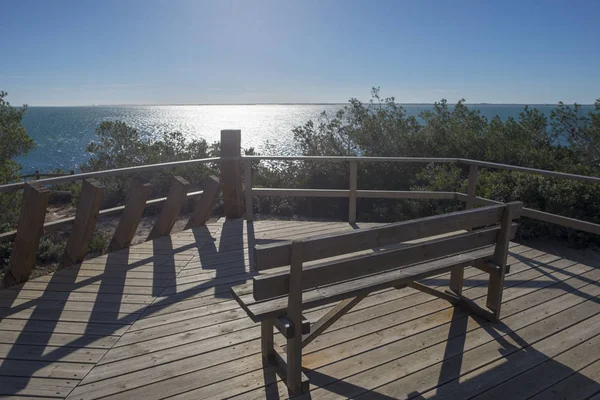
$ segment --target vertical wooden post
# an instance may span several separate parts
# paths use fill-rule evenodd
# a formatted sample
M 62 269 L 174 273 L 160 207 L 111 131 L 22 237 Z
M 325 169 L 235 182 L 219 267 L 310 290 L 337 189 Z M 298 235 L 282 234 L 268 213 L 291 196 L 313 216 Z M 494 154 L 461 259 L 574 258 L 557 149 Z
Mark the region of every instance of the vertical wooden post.
M 167 197 L 166 201 L 160 213 L 158 218 L 153 227 L 146 240 L 151 240 L 160 237 L 168 235 L 171 231 L 177 219 L 186 200 L 190 184 L 187 180 L 179 176 L 174 176 Z
M 261 321 L 261 341 L 262 357 L 266 360 L 271 363 L 275 363 L 274 337 L 274 319 Z
M 138 226 L 142 218 L 146 203 L 151 190 L 151 184 L 141 182 L 134 178 L 131 186 L 128 191 L 125 204 L 124 209 L 112 239 L 109 246 L 109 252 L 114 252 L 129 247 L 134 237 Z
M 72 230 L 67 241 L 67 243 L 59 269 L 67 267 L 71 265 L 81 263 L 86 255 L 89 244 L 90 244 L 95 226 L 104 197 L 104 187 L 97 179 L 91 178 L 83 181 L 82 190 L 80 197 Z
M 253 221 L 253 206 L 252 183 L 252 164 L 251 160 L 245 160 L 244 169 L 245 179 L 245 201 L 246 217 L 247 221 Z
M 222 186 L 218 179 L 214 176 L 210 176 L 207 180 L 202 194 L 196 203 L 194 212 L 184 229 L 189 229 L 198 226 L 205 225 L 210 216 L 215 205 L 219 194 L 222 188 Z
M 293 337 L 287 340 L 287 385 L 289 390 L 292 395 L 302 391 L 302 287 L 303 242 L 300 240 L 294 240 L 291 245 L 290 282 L 288 302 L 288 315 L 294 327 L 294 333 Z
M 43 226 L 50 192 L 47 188 L 38 183 L 29 183 L 25 182 L 21 210 L 16 235 L 13 243 L 11 255 L 4 279 L 3 286 L 8 287 L 27 281 L 35 264 L 37 250 L 43 230 Z
M 475 207 L 476 203 L 476 197 L 477 175 L 478 169 L 477 165 L 471 164 L 469 166 L 469 176 L 467 192 L 467 196 L 466 208 L 471 209 Z M 450 282 L 449 287 L 452 291 L 459 295 L 462 294 L 464 279 L 464 267 L 458 267 L 451 270 Z
M 467 196 L 466 207 L 467 209 L 471 209 L 475 207 L 476 201 L 476 195 L 477 177 L 478 167 L 474 164 L 469 164 L 469 178 L 467 192 L 468 198 Z
M 512 202 L 506 204 L 502 218 L 501 227 L 498 237 L 493 258 L 493 262 L 498 268 L 497 270 L 490 272 L 486 305 L 494 314 L 496 320 L 499 320 L 501 307 L 505 274 L 506 270 L 508 251 L 510 243 L 512 221 L 520 216 L 522 206 L 522 202 Z
M 226 218 L 239 218 L 244 214 L 243 196 L 241 176 L 241 161 L 239 160 L 229 160 L 221 162 L 221 179 L 223 183 L 223 190 L 224 210 Z M 221 130 L 221 157 L 227 158 L 232 157 L 240 158 L 241 154 L 241 130 Z
M 349 198 L 349 223 L 356 223 L 357 194 L 357 161 L 350 161 L 350 178 L 349 187 L 350 191 Z

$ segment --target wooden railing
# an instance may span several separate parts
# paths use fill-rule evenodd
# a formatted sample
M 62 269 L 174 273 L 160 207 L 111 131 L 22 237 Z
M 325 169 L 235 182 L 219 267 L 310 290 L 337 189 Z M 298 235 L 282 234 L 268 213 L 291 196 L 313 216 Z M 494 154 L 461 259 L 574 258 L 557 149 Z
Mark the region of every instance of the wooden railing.
M 498 202 L 478 197 L 476 193 L 479 168 L 502 169 L 599 184 L 600 178 L 580 175 L 458 158 L 404 157 L 249 156 L 241 156 L 241 130 L 221 131 L 221 157 L 181 161 L 75 174 L 34 181 L 0 185 L 0 194 L 24 189 L 21 216 L 16 230 L 0 234 L 0 241 L 14 240 L 13 248 L 4 284 L 11 285 L 27 280 L 35 262 L 35 255 L 42 233 L 72 224 L 72 231 L 61 263 L 61 267 L 82 262 L 87 251 L 97 218 L 110 215 L 122 215 L 109 249 L 113 251 L 129 246 L 145 207 L 163 205 L 158 219 L 148 240 L 169 234 L 186 200 L 192 198 L 197 199 L 195 210 L 185 229 L 204 224 L 207 220 L 222 189 L 225 215 L 229 218 L 238 218 L 245 215 L 250 222 L 253 218 L 253 196 L 325 197 L 348 198 L 349 204 L 348 222 L 355 223 L 357 218 L 357 198 L 410 199 L 441 199 L 458 200 L 466 203 L 466 209 Z M 430 191 L 392 191 L 359 189 L 357 180 L 358 165 L 365 162 L 420 163 L 447 163 L 469 165 L 469 173 L 467 193 Z M 350 177 L 348 189 L 306 189 L 253 187 L 252 164 L 262 161 L 310 161 L 347 163 Z M 183 166 L 203 165 L 209 163 L 220 163 L 221 176 L 207 181 L 204 190 L 188 193 L 189 184 L 184 178 L 175 176 L 167 197 L 148 200 L 149 186 L 134 179 L 123 206 L 100 210 L 104 194 L 104 187 L 97 179 L 138 173 L 162 171 Z M 84 181 L 83 187 L 75 217 L 44 223 L 49 194 L 47 186 L 74 181 Z M 600 234 L 600 225 L 524 207 L 523 216 L 594 234 Z
M 322 156 L 310 157 L 294 156 L 290 157 L 274 156 L 247 156 L 243 158 L 245 164 L 246 176 L 245 181 L 250 188 L 252 180 L 250 164 L 254 161 L 272 160 L 289 161 L 310 160 L 324 162 L 345 162 L 349 164 L 349 172 L 350 180 L 348 190 L 310 189 L 252 188 L 252 196 L 248 192 L 246 196 L 246 203 L 250 205 L 253 196 L 329 197 L 349 198 L 349 222 L 356 222 L 356 198 L 419 199 L 453 199 L 465 202 L 467 208 L 472 208 L 478 205 L 487 205 L 499 202 L 493 200 L 477 197 L 476 192 L 479 168 L 500 169 L 547 176 L 561 179 L 582 181 L 596 184 L 600 184 L 600 178 L 517 166 L 457 158 L 424 158 L 402 157 L 326 157 Z M 424 163 L 451 163 L 469 165 L 469 173 L 467 193 L 430 191 L 392 191 L 362 190 L 357 187 L 357 171 L 359 162 L 401 162 Z M 593 223 L 528 208 L 524 208 L 522 216 L 594 234 L 600 235 L 600 225 Z M 252 220 L 251 206 L 247 218 Z

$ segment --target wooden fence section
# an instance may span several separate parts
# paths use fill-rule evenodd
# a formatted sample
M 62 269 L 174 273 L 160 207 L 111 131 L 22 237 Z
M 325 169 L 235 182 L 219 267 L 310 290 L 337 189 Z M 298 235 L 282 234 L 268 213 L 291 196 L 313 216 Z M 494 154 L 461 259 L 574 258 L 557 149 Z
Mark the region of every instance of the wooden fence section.
M 44 223 L 32 235 L 30 227 L 41 223 L 34 215 L 20 220 L 17 230 L 0 234 L 0 241 L 15 241 L 10 267 L 4 284 L 13 284 L 27 279 L 29 261 L 25 263 L 14 261 L 37 249 L 36 236 L 72 224 L 73 230 L 62 263 L 65 266 L 80 262 L 84 256 L 97 218 L 110 215 L 123 215 L 110 247 L 112 251 L 128 247 L 145 207 L 164 204 L 157 221 L 147 240 L 169 234 L 186 200 L 191 198 L 196 199 L 196 208 L 185 229 L 206 223 L 219 195 L 223 194 L 225 215 L 229 218 L 240 218 L 245 214 L 248 221 L 253 220 L 253 196 L 319 197 L 348 198 L 349 206 L 348 221 L 354 224 L 357 220 L 357 200 L 361 198 L 458 200 L 465 202 L 468 209 L 481 205 L 497 204 L 497 201 L 476 197 L 479 168 L 501 169 L 526 173 L 538 174 L 555 178 L 582 181 L 594 184 L 600 183 L 600 178 L 594 177 L 458 158 L 406 157 L 246 156 L 241 156 L 241 130 L 225 130 L 221 133 L 222 153 L 221 158 L 211 158 L 147 165 L 54 177 L 35 181 L 37 190 L 59 183 L 76 181 L 93 182 L 97 179 L 136 173 L 167 170 L 174 167 L 220 163 L 222 177 L 209 179 L 204 190 L 189 193 L 189 184 L 183 177 L 175 177 L 167 197 L 147 200 L 146 189 L 133 189 L 126 205 L 100 210 L 102 201 L 98 190 L 93 194 L 83 195 L 75 217 Z M 366 162 L 411 163 L 440 163 L 469 165 L 467 193 L 427 191 L 400 191 L 366 190 L 359 188 L 358 179 L 359 164 Z M 318 162 L 338 162 L 347 163 L 349 168 L 349 189 L 302 189 L 253 187 L 252 164 L 262 161 Z M 524 207 L 522 216 L 594 234 L 600 234 L 600 225 Z M 19 182 L 0 186 L 0 194 L 25 189 L 26 193 L 32 193 L 30 183 Z M 39 210 L 46 209 L 42 195 L 35 201 L 30 194 L 23 197 L 23 210 L 33 201 Z

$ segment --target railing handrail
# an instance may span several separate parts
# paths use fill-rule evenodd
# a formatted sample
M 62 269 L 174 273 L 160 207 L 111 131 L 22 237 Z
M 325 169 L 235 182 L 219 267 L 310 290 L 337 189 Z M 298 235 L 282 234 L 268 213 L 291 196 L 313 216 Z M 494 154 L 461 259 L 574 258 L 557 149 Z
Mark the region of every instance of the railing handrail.
M 36 183 L 52 185 L 62 183 L 93 178 L 107 177 L 136 172 L 145 172 L 162 169 L 173 168 L 183 166 L 213 162 L 220 162 L 227 159 L 218 157 L 216 158 L 210 158 L 187 160 L 138 166 L 129 167 L 107 170 L 82 173 L 58 177 L 36 180 Z M 25 182 L 19 182 L 17 183 L 0 185 L 0 193 L 16 191 L 24 187 Z
M 242 156 L 241 159 L 258 160 L 275 160 L 286 161 L 305 160 L 341 162 L 357 161 L 368 162 L 405 162 L 428 163 L 434 162 L 445 163 L 455 163 L 460 161 L 460 158 L 428 157 L 382 157 L 360 156 Z
M 600 183 L 600 177 L 575 174 L 491 162 L 460 158 L 414 157 L 373 157 L 351 156 L 242 156 L 231 158 L 218 157 L 161 163 L 82 173 L 37 180 L 36 182 L 50 185 L 92 178 L 107 177 L 136 172 L 146 172 L 183 166 L 235 159 L 259 161 L 263 160 L 282 161 L 312 161 L 349 162 L 353 161 L 364 162 L 400 162 L 423 163 L 459 163 L 469 165 L 475 165 L 479 167 L 499 169 L 550 176 L 561 179 L 585 181 L 592 183 Z M 16 191 L 23 188 L 24 182 L 0 185 L 0 193 Z

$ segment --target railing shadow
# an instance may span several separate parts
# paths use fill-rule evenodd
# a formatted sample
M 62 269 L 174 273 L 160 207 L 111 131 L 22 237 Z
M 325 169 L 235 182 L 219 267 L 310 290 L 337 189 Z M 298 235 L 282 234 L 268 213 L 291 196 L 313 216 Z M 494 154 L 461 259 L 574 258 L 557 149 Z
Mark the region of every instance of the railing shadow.
M 47 283 L 41 296 L 31 301 L 35 306 L 28 308 L 18 307 L 15 311 L 32 310 L 30 314 L 0 365 L 0 375 L 5 383 L 0 383 L 0 396 L 18 395 L 26 387 L 31 379 L 39 377 L 45 379 L 45 375 L 37 375 L 39 371 L 53 363 L 64 360 L 85 365 L 81 370 L 70 375 L 70 381 L 74 383 L 83 378 L 98 361 L 110 345 L 92 346 L 94 351 L 87 349 L 88 356 L 78 356 L 74 358 L 73 354 L 82 354 L 81 349 L 124 329 L 138 317 L 127 313 L 121 313 L 121 298 L 125 296 L 124 289 L 127 272 L 126 268 L 109 268 L 113 260 L 128 256 L 129 249 L 107 254 L 105 271 L 97 276 L 93 281 L 100 284 L 86 287 L 78 284 L 76 275 L 71 268 L 55 272 Z M 82 297 L 85 303 L 91 303 L 91 308 L 88 313 L 87 321 L 80 318 L 87 312 L 64 309 L 73 296 L 73 291 L 65 291 L 71 285 L 89 290 L 75 292 L 73 302 Z M 65 397 L 75 385 L 71 389 L 59 386 L 54 394 Z M 26 283 L 6 290 L 14 291 L 15 299 L 23 287 L 28 287 Z M 55 304 L 50 310 L 44 307 L 44 303 Z M 31 342 L 31 333 L 35 333 L 35 341 Z M 108 269 L 110 276 L 102 279 Z M 6 382 L 11 379 L 16 380 L 17 384 Z M 59 296 L 59 302 L 55 293 L 65 293 Z M 58 343 L 53 342 L 58 339 Z
M 0 383 L 0 395 L 18 395 L 29 379 L 39 376 L 37 372 L 52 363 L 67 359 L 71 354 L 101 339 L 115 337 L 121 334 L 123 328 L 132 323 L 140 317 L 145 306 L 141 305 L 137 313 L 121 310 L 122 299 L 128 296 L 125 288 L 129 271 L 143 265 L 153 264 L 151 283 L 148 287 L 148 299 L 154 298 L 152 310 L 157 311 L 169 304 L 190 298 L 217 286 L 213 296 L 225 299 L 230 297 L 229 288 L 244 282 L 253 275 L 248 267 L 252 260 L 253 244 L 280 241 L 276 238 L 255 239 L 254 224 L 239 220 L 225 222 L 215 236 L 205 227 L 195 228 L 192 232 L 195 238 L 194 243 L 176 246 L 170 238 L 152 244 L 152 254 L 137 260 L 130 261 L 130 250 L 127 249 L 106 255 L 106 266 L 114 265 L 96 276 L 77 278 L 78 274 L 57 272 L 48 280 L 46 288 L 39 297 L 26 300 L 19 300 L 15 307 L 5 307 L 16 301 L 20 291 L 19 286 L 2 291 L 0 297 L 3 319 L 23 310 L 32 310 L 0 365 L 0 376 L 18 378 L 18 384 L 9 385 Z M 69 299 L 81 297 L 81 293 L 86 293 L 92 303 L 87 323 L 79 322 L 83 327 L 73 340 L 60 343 L 54 341 L 61 330 L 56 328 L 64 321 L 65 306 Z M 187 250 L 197 250 L 201 266 L 214 273 L 209 279 L 184 285 L 182 290 L 178 289 L 176 255 Z M 459 359 L 449 359 L 443 365 L 439 380 L 445 382 L 460 365 Z M 347 382 L 340 381 L 336 386 L 326 386 L 339 395 L 364 390 Z M 546 274 L 541 268 L 564 272 L 564 267 L 553 267 L 541 262 L 521 257 L 520 261 Z M 306 371 L 312 382 L 324 382 L 334 378 L 324 376 L 317 371 Z M 572 292 L 596 303 L 600 300 L 571 287 Z M 454 321 L 453 336 L 464 327 L 465 319 Z M 538 287 L 535 281 L 512 282 L 515 286 Z M 97 286 L 97 292 L 81 291 L 87 286 Z M 477 280 L 466 280 L 465 286 L 482 284 Z M 392 398 L 375 392 L 368 392 L 375 398 Z M 83 369 L 80 377 L 76 375 L 72 379 L 82 379 L 88 369 Z M 92 368 L 97 361 L 81 362 Z M 411 397 L 419 397 L 420 393 L 413 393 Z M 214 236 L 218 237 L 218 245 L 215 244 Z M 71 290 L 65 291 L 66 285 L 70 285 Z M 46 305 L 51 303 L 51 313 Z M 579 279 L 587 279 L 572 273 Z M 501 325 L 494 328 L 500 331 Z M 26 358 L 23 352 L 26 345 Z M 589 283 L 598 283 L 589 279 Z M 520 255 L 511 254 L 514 258 Z

